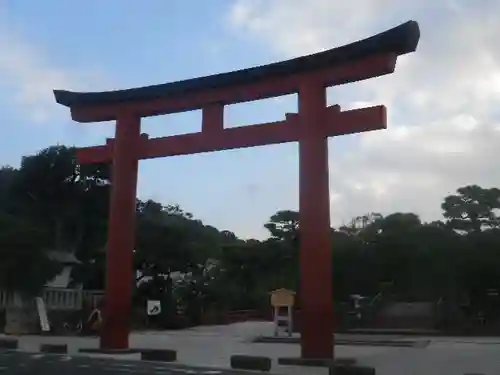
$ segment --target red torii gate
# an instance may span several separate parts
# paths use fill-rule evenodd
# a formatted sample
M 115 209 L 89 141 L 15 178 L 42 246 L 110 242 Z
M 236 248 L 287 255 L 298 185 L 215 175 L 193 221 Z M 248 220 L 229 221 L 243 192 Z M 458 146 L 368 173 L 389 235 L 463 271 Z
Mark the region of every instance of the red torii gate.
M 397 27 L 364 40 L 323 52 L 254 68 L 153 86 L 106 92 L 80 93 L 57 90 L 53 91 L 57 102 L 71 109 L 72 119 L 79 122 L 94 122 L 116 120 L 115 139 L 108 139 L 106 145 L 77 149 L 77 156 L 80 163 L 112 162 L 112 191 L 109 217 L 104 322 L 100 343 L 102 349 L 114 350 L 128 349 L 133 271 L 132 261 L 135 236 L 135 213 L 138 160 L 299 141 L 300 262 L 301 345 L 303 358 L 333 358 L 333 319 L 328 162 L 328 137 L 386 128 L 386 108 L 382 106 L 342 111 L 338 105 L 326 107 L 326 88 L 392 73 L 395 69 L 397 57 L 416 50 L 420 35 L 418 24 L 412 20 Z M 287 114 L 284 121 L 225 129 L 223 121 L 224 106 L 232 104 L 285 95 L 298 92 L 299 109 L 297 114 Z M 149 139 L 148 134 L 141 134 L 141 118 L 151 116 L 202 109 L 202 132 Z

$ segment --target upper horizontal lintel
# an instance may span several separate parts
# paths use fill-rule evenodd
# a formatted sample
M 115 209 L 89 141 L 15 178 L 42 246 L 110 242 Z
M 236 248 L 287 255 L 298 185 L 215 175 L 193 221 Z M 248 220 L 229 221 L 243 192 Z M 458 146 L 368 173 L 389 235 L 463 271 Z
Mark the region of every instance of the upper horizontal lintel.
M 224 89 L 295 75 L 308 73 L 323 69 L 327 69 L 348 64 L 374 56 L 391 54 L 397 56 L 415 51 L 419 42 L 420 34 L 418 23 L 414 21 L 409 21 L 396 27 L 362 40 L 325 51 L 288 60 L 246 69 L 168 83 L 144 87 L 102 92 L 74 92 L 63 90 L 54 90 L 55 100 L 60 104 L 72 108 L 81 107 L 88 107 L 136 102 L 144 102 L 161 98 L 170 98 L 174 99 L 198 93 L 202 91 Z M 343 83 L 348 83 L 356 80 L 370 78 L 353 76 Z

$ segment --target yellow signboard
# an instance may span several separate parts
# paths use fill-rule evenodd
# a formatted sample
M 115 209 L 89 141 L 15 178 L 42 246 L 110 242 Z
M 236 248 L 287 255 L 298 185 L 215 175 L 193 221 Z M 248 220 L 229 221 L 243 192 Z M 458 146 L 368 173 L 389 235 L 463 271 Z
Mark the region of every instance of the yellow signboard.
M 294 305 L 295 299 L 295 292 L 287 289 L 282 288 L 271 292 L 270 294 L 271 304 L 274 307 L 290 307 Z

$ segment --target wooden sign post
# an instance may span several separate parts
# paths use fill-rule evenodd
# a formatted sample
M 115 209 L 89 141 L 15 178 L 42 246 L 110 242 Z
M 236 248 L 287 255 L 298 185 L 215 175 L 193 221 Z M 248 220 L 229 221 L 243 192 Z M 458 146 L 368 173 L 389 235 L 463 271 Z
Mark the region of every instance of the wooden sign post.
M 271 304 L 274 308 L 273 317 L 275 327 L 274 330 L 274 336 L 278 336 L 279 330 L 280 322 L 286 322 L 286 330 L 289 336 L 291 336 L 293 331 L 293 308 L 295 301 L 295 292 L 287 289 L 282 288 L 271 292 Z M 287 308 L 287 315 L 280 315 L 281 308 Z

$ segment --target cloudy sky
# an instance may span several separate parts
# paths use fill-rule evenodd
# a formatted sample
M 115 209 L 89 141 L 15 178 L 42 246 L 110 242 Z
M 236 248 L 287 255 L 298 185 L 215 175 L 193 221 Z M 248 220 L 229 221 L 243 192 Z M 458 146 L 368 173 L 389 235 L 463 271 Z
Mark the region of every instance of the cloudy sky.
M 411 19 L 420 22 L 422 36 L 418 52 L 399 58 L 396 74 L 329 90 L 328 101 L 345 109 L 384 103 L 389 109 L 388 130 L 330 139 L 330 182 L 332 223 L 337 225 L 365 212 L 416 212 L 425 220 L 439 219 L 441 198 L 463 185 L 500 186 L 500 174 L 494 150 L 500 143 L 500 24 L 500 1 L 496 0 L 220 0 L 159 0 L 137 1 L 119 0 L 72 2 L 60 0 L 0 0 L 0 114 L 2 121 L 0 163 L 18 166 L 21 157 L 53 144 L 84 146 L 103 143 L 114 132 L 113 123 L 82 124 L 72 123 L 67 109 L 54 104 L 52 93 L 53 88 L 96 91 L 154 84 L 253 66 L 327 49 L 369 36 Z M 139 197 L 156 199 L 166 204 L 177 203 L 208 224 L 233 231 L 243 237 L 266 237 L 262 224 L 278 209 L 296 209 L 298 205 L 298 161 L 296 144 L 275 146 L 147 161 L 140 162 Z M 287 97 L 227 108 L 227 126 L 280 120 L 284 113 L 296 110 L 296 97 Z M 143 131 L 155 136 L 192 132 L 200 129 L 200 112 L 147 119 L 143 123 Z

